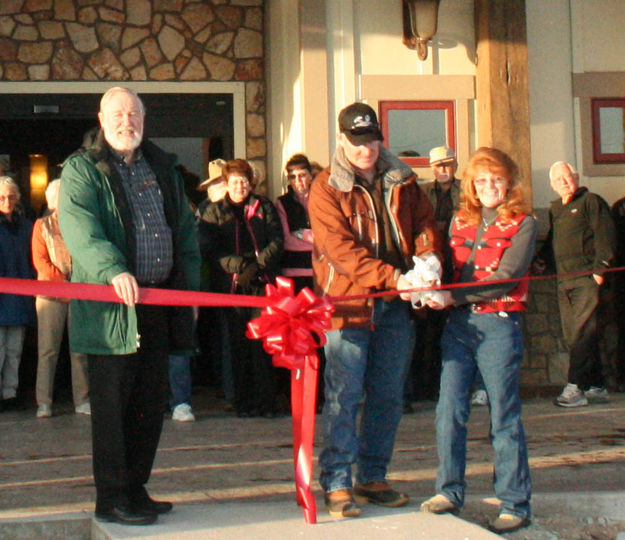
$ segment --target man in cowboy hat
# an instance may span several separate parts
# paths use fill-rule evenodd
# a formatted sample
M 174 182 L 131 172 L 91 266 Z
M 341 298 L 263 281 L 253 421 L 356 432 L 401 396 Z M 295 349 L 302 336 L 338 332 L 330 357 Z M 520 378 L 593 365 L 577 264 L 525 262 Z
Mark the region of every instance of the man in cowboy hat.
M 208 177 L 197 186 L 198 191 L 207 191 L 207 202 L 215 202 L 223 198 L 226 192 L 227 183 L 222 175 L 222 170 L 226 163 L 221 157 L 210 162 L 208 166 Z
M 429 161 L 432 172 L 434 176 L 433 180 L 419 185 L 426 193 L 434 209 L 435 216 L 439 230 L 444 233 L 448 228 L 453 213 L 458 207 L 460 195 L 460 180 L 455 177 L 458 166 L 456 156 L 456 152 L 448 146 L 441 146 L 433 148 L 430 152 L 430 157 Z

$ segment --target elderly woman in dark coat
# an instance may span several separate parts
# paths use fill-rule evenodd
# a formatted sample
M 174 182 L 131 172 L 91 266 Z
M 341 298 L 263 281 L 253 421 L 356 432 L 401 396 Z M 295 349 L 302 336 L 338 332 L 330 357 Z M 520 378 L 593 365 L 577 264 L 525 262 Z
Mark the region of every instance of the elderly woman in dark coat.
M 0 176 L 0 277 L 32 279 L 34 274 L 31 264 L 30 245 L 32 222 L 24 216 L 19 204 L 20 198 L 19 188 L 13 179 L 7 176 Z M 9 294 L 0 294 L 0 383 L 2 395 L 2 405 L 5 410 L 19 406 L 17 401 L 18 375 L 26 326 L 34 323 L 34 307 L 33 298 L 29 296 Z
M 253 193 L 254 174 L 248 162 L 240 158 L 225 163 L 222 173 L 227 182 L 227 193 L 223 199 L 208 205 L 202 214 L 199 229 L 200 246 L 203 258 L 209 262 L 211 289 L 220 292 L 249 295 L 263 295 L 265 284 L 272 280 L 278 269 L 283 246 L 283 235 L 280 219 L 274 206 L 269 199 Z M 259 309 L 233 307 L 226 309 L 230 338 L 234 380 L 234 404 L 238 415 L 244 417 L 261 415 L 267 417 L 274 416 L 274 376 L 270 357 L 264 352 L 261 341 L 246 339 L 245 334 L 247 322 L 259 314 Z

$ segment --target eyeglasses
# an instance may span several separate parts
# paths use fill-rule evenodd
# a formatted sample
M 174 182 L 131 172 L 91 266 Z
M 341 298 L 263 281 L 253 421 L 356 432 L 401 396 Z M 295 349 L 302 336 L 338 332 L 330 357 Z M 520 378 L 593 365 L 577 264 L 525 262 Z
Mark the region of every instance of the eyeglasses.
M 17 201 L 17 196 L 15 195 L 8 195 L 6 196 L 0 196 L 0 202 L 4 202 L 6 201 L 13 202 Z
M 290 173 L 287 175 L 287 179 L 289 180 L 302 179 L 307 179 L 310 173 L 307 171 L 301 171 L 303 172 L 295 173 Z
M 506 178 L 500 177 L 490 177 L 488 178 L 480 177 L 473 180 L 475 187 L 483 187 L 490 183 L 491 180 L 496 187 L 500 187 L 506 185 L 508 181 Z
M 230 176 L 227 181 L 228 185 L 233 187 L 236 186 L 248 187 L 250 184 L 249 180 L 245 177 L 237 176 Z

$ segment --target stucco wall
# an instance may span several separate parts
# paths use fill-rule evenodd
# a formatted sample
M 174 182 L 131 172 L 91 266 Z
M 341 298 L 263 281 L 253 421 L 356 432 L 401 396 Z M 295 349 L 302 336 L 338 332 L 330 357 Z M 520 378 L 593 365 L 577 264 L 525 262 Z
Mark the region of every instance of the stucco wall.
M 551 163 L 561 159 L 575 164 L 582 172 L 582 140 L 580 122 L 580 102 L 572 96 L 572 73 L 603 72 L 625 72 L 625 33 L 625 10 L 622 0 L 526 0 L 527 12 L 532 157 L 534 204 L 538 207 L 545 207 L 555 195 L 548 186 L 548 170 Z M 623 175 L 606 177 L 597 176 L 589 177 L 582 174 L 580 182 L 606 199 L 610 204 L 625 194 L 625 182 Z M 619 97 L 625 96 L 625 87 Z
M 357 49 L 360 59 L 360 74 L 383 74 L 406 75 L 424 74 L 453 75 L 475 75 L 475 41 L 473 29 L 473 3 L 462 0 L 446 0 L 440 3 L 438 23 L 438 30 L 429 49 L 428 58 L 424 63 L 419 60 L 416 51 L 407 48 L 402 42 L 402 31 L 401 2 L 381 2 L 377 0 L 356 0 L 355 5 L 355 24 L 358 38 Z
M 530 97 L 532 165 L 532 183 L 534 206 L 546 208 L 555 196 L 549 184 L 548 172 L 552 163 L 558 160 L 576 163 L 574 118 L 571 73 L 572 68 L 571 43 L 571 33 L 568 0 L 553 0 L 546 2 L 539 0 L 527 0 L 526 7 Z
M 574 19 L 574 46 L 576 55 L 575 72 L 611 71 L 625 71 L 625 31 L 625 7 L 622 0 L 570 0 Z

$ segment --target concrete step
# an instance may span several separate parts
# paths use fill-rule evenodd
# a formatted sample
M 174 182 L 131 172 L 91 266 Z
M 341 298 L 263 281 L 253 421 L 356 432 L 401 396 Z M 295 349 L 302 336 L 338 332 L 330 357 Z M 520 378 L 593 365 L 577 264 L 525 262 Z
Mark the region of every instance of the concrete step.
M 367 505 L 360 518 L 348 519 L 333 519 L 323 509 L 319 508 L 317 524 L 307 525 L 299 507 L 276 502 L 230 502 L 216 503 L 177 504 L 171 513 L 160 516 L 155 525 L 135 527 L 94 521 L 92 512 L 77 512 L 53 515 L 7 518 L 0 520 L 0 538 L 62 540 L 200 540 L 295 539 L 320 540 L 342 538 L 356 538 L 363 540 L 493 540 L 500 537 L 474 524 L 450 515 L 434 515 L 419 512 L 416 503 L 400 509 L 390 509 Z
M 323 510 L 319 508 L 317 525 L 307 525 L 301 511 L 297 506 L 278 503 L 228 503 L 177 505 L 171 513 L 160 516 L 156 524 L 145 527 L 128 527 L 115 524 L 94 522 L 91 539 L 96 540 L 148 539 L 153 540 L 204 540 L 208 539 L 231 540 L 256 539 L 287 539 L 304 538 L 311 540 L 346 538 L 357 538 L 361 540 L 493 540 L 500 537 L 478 526 L 450 515 L 438 516 L 419 512 L 417 504 L 398 509 L 390 509 L 367 505 L 360 518 L 348 519 L 333 519 Z
M 54 540 L 90 540 L 93 517 L 93 512 L 80 511 L 63 513 L 48 513 L 44 507 L 38 511 L 30 510 L 27 515 L 19 515 L 24 513 L 18 512 L 13 516 L 0 519 L 0 539 L 31 540 L 37 539 Z

